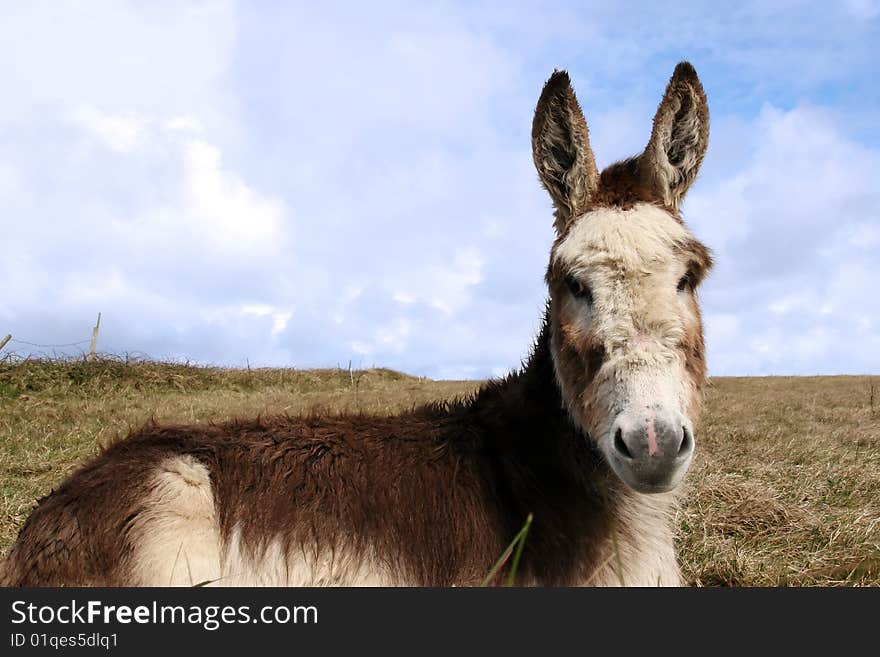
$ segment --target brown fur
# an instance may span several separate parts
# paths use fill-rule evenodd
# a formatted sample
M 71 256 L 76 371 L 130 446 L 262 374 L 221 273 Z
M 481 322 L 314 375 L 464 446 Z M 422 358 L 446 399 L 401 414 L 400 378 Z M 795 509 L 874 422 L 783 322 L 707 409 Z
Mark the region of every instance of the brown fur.
M 601 342 L 591 335 L 587 335 L 579 343 L 571 339 L 560 340 L 556 360 L 556 367 L 560 376 L 570 383 L 569 390 L 578 391 L 577 396 L 572 398 L 566 397 L 565 401 L 570 413 L 585 426 L 596 426 L 597 415 L 604 410 L 592 402 L 593 398 L 586 394 L 607 357 L 607 353 Z M 554 318 L 554 326 L 561 334 L 566 331 L 567 325 Z
M 631 209 L 636 203 L 643 202 L 655 204 L 671 212 L 674 216 L 679 217 L 672 206 L 664 206 L 662 198 L 645 181 L 639 172 L 640 158 L 636 157 L 613 164 L 605 168 L 600 175 L 598 187 L 590 199 L 589 209 L 594 209 L 598 207 L 619 207 L 624 210 Z
M 678 246 L 687 255 L 690 265 L 691 280 L 689 284 L 690 302 L 696 321 L 687 326 L 679 347 L 684 356 L 685 369 L 690 383 L 691 397 L 688 409 L 691 420 L 696 424 L 699 420 L 703 392 L 707 376 L 707 369 L 701 310 L 696 298 L 696 288 L 713 266 L 713 261 L 709 250 L 698 240 L 694 239 Z

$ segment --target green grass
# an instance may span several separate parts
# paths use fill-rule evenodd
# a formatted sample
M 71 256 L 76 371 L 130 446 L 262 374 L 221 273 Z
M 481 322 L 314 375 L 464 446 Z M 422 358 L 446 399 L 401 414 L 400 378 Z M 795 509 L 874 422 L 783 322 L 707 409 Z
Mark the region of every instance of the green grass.
M 880 377 L 713 378 L 707 394 L 705 414 L 697 431 L 697 451 L 687 484 L 686 503 L 676 518 L 678 555 L 688 582 L 698 585 L 880 585 L 880 405 L 871 394 L 880 395 Z M 0 555 L 5 553 L 35 502 L 98 449 L 152 418 L 160 422 L 198 423 L 275 412 L 354 411 L 392 414 L 426 401 L 450 398 L 477 388 L 479 381 L 429 381 L 385 369 L 349 370 L 228 369 L 103 357 L 91 362 L 80 360 L 0 360 Z

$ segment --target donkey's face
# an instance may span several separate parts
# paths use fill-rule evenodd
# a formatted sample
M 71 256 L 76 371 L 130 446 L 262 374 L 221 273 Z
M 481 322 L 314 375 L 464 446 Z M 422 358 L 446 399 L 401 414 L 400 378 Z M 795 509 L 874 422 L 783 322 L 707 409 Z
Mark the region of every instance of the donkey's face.
M 609 167 L 599 176 L 590 146 L 587 127 L 566 73 L 557 71 L 546 84 L 538 104 L 533 127 L 533 152 L 539 174 L 555 205 L 557 235 L 546 277 L 550 293 L 551 346 L 557 379 L 570 414 L 597 445 L 618 477 L 639 492 L 664 492 L 677 486 L 688 467 L 694 450 L 694 432 L 705 375 L 704 347 L 696 287 L 712 264 L 708 251 L 690 233 L 677 214 L 681 199 L 695 177 L 708 142 L 708 111 L 703 90 L 693 68 L 684 62 L 676 68 L 657 113 L 650 141 L 643 155 Z

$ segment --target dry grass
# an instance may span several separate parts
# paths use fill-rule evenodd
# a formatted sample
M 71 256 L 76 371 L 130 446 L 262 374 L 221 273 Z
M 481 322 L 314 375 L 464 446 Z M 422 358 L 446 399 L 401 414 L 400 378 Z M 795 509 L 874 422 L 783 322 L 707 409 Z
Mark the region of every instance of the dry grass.
M 880 585 L 880 401 L 880 377 L 831 377 L 721 378 L 712 381 L 685 508 L 679 518 L 680 554 L 684 570 L 693 583 L 711 585 Z
M 817 377 L 813 378 L 726 378 L 713 380 L 688 487 L 687 503 L 677 519 L 680 560 L 688 580 L 699 585 L 880 585 L 880 377 Z M 90 364 L 82 361 L 0 361 L 0 554 L 5 553 L 37 497 L 45 494 L 76 466 L 106 444 L 149 419 L 193 423 L 274 412 L 296 413 L 322 409 L 392 413 L 428 400 L 447 398 L 473 390 L 479 382 L 429 381 L 382 369 L 361 371 L 260 369 L 237 370 L 104 358 Z M 872 404 L 872 385 L 878 398 Z

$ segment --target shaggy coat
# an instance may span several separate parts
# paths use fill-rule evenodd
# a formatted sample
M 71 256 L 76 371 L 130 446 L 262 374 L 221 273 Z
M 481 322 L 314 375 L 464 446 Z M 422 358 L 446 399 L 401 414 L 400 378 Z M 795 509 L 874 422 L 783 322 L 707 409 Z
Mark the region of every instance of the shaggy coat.
M 278 417 L 208 426 L 179 427 L 150 425 L 112 446 L 41 501 L 26 523 L 8 558 L 3 584 L 25 586 L 116 586 L 162 584 L 138 567 L 140 547 L 168 519 L 160 519 L 157 504 L 189 527 L 205 519 L 216 525 L 221 559 L 233 549 L 239 559 L 257 564 L 276 548 L 301 564 L 291 584 L 344 584 L 352 575 L 353 564 L 370 562 L 371 575 L 385 583 L 438 586 L 479 584 L 531 511 L 535 515 L 519 570 L 521 582 L 568 585 L 585 582 L 608 553 L 608 536 L 622 491 L 600 456 L 569 419 L 556 386 L 545 329 L 524 371 L 486 385 L 471 399 L 444 405 L 428 405 L 399 416 Z M 190 500 L 157 499 L 157 478 L 175 479 L 168 485 L 174 489 L 208 487 L 211 496 L 203 506 L 214 510 L 203 518 L 190 517 Z M 167 563 L 170 584 L 187 570 L 184 544 L 177 567 Z M 189 474 L 194 463 L 208 471 L 206 483 Z M 235 572 L 199 573 L 203 576 L 240 578 Z

